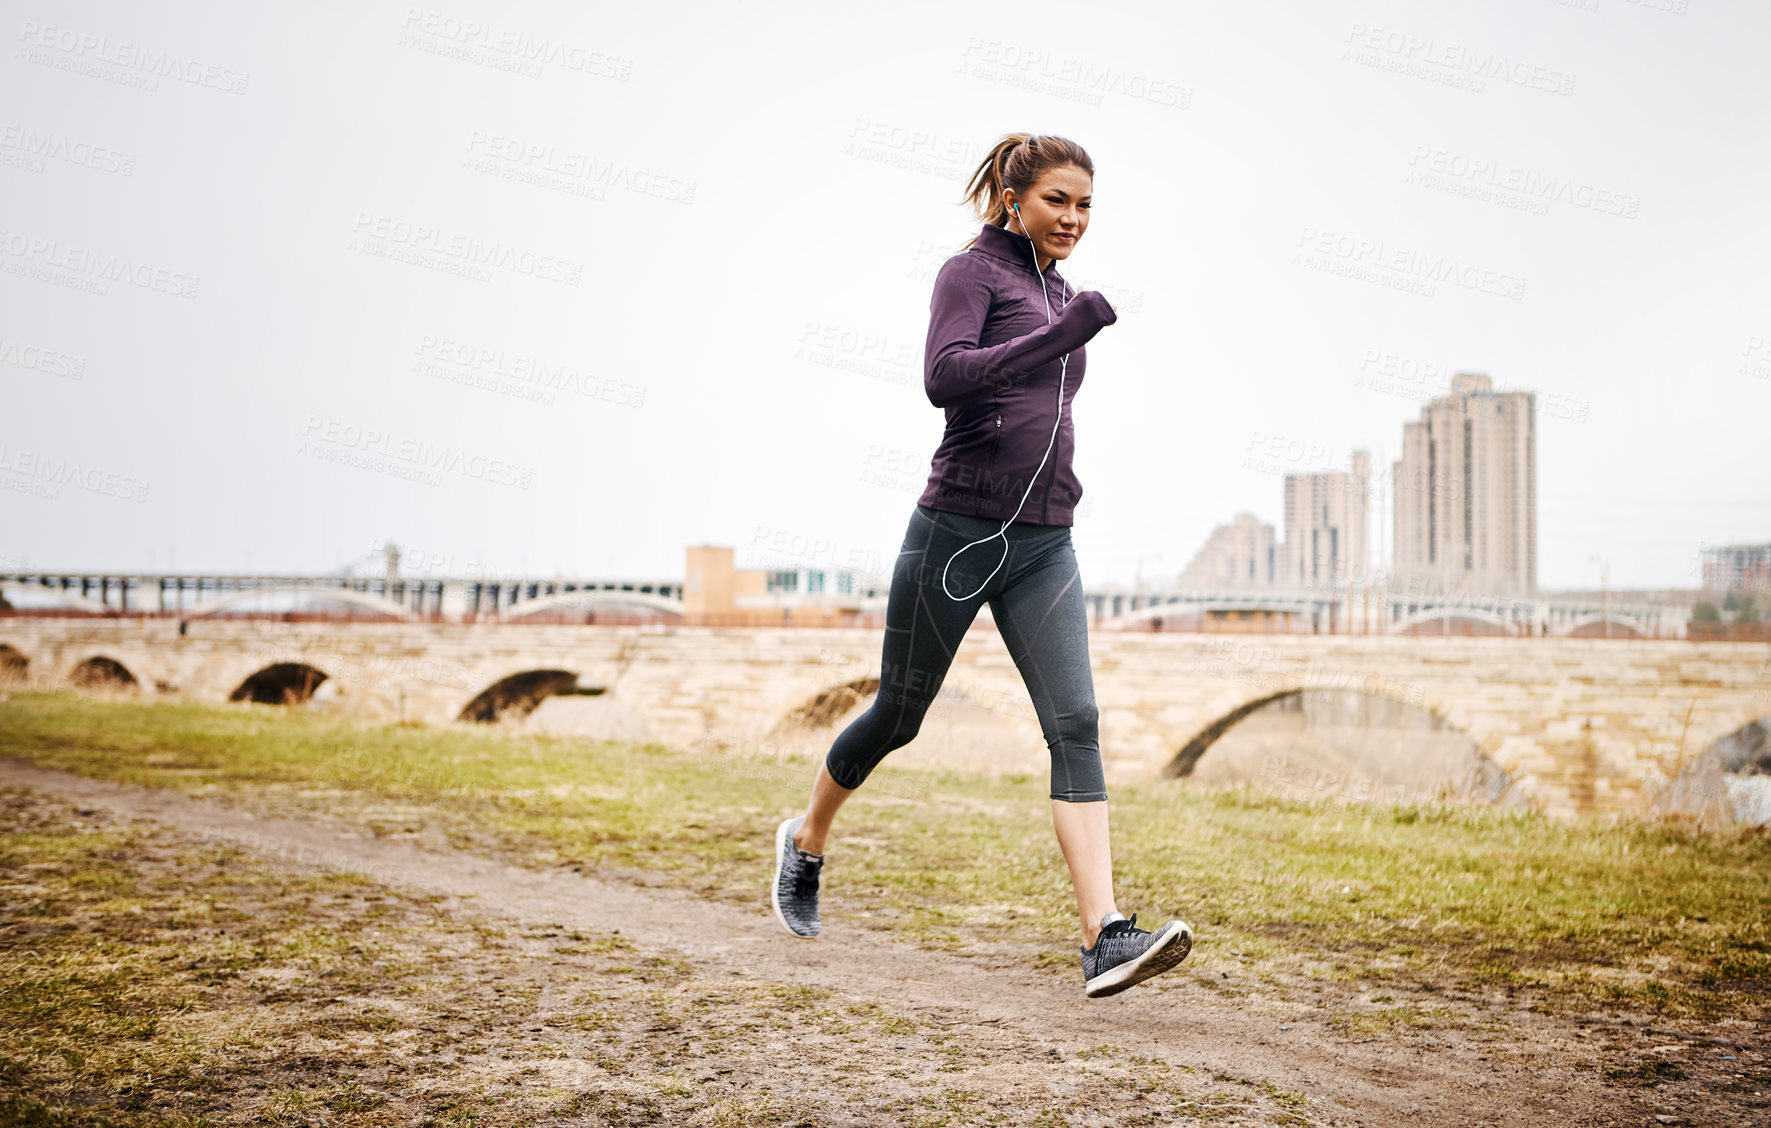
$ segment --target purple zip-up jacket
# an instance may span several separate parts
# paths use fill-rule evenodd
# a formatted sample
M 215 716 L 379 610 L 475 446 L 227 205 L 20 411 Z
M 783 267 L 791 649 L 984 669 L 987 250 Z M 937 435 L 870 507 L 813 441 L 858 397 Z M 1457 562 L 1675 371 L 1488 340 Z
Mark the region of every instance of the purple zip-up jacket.
M 947 259 L 935 278 L 924 360 L 925 388 L 931 404 L 946 409 L 946 429 L 931 461 L 930 478 L 918 503 L 929 508 L 999 520 L 1012 517 L 1052 437 L 1062 356 L 1070 354 L 1064 380 L 1062 421 L 1055 443 L 1016 521 L 1069 526 L 1083 490 L 1072 469 L 1074 443 L 1070 404 L 1086 372 L 1084 344 L 1117 316 L 1099 291 L 1074 292 L 1057 273 L 1055 258 L 1044 274 L 1053 319 L 1050 325 L 1031 240 L 997 225 L 985 224 L 972 248 Z

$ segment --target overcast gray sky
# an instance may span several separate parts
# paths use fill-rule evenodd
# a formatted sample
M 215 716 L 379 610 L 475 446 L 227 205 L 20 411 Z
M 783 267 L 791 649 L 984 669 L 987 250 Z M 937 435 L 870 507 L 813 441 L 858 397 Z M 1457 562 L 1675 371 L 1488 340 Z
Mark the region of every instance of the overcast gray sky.
M 919 384 L 932 274 L 978 226 L 958 201 L 966 176 L 1003 131 L 1057 133 L 1083 144 L 1096 164 L 1092 227 L 1061 271 L 1119 304 L 1120 320 L 1095 338 L 1077 402 L 1078 556 L 1090 585 L 1179 571 L 1215 526 L 1246 510 L 1280 527 L 1283 472 L 1342 468 L 1357 447 L 1387 466 L 1406 422 L 1459 369 L 1539 394 L 1539 574 L 1544 586 L 1596 586 L 1605 559 L 1613 586 L 1696 586 L 1700 545 L 1771 538 L 1771 67 L 1771 6 L 1761 0 L 1011 4 L 718 5 L 515 3 L 66 4 L 6 3 L 0 117 L 0 566 L 329 571 L 395 539 L 436 572 L 681 576 L 685 544 L 731 544 L 744 562 L 879 566 L 895 555 L 943 424 Z

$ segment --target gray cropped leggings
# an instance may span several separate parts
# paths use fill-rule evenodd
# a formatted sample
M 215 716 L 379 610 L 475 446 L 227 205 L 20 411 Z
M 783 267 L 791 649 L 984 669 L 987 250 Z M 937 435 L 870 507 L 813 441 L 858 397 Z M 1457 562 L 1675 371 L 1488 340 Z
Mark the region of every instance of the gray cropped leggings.
M 1016 522 L 1006 529 L 1007 557 L 1001 537 L 966 550 L 947 570 L 947 588 L 964 600 L 951 599 L 942 588 L 942 569 L 963 544 L 994 534 L 1003 522 L 917 507 L 913 513 L 895 566 L 888 599 L 879 691 L 873 705 L 838 734 L 825 760 L 832 778 L 843 787 L 857 788 L 885 755 L 914 738 L 980 605 L 988 600 L 998 628 L 1032 698 L 1051 759 L 1051 798 L 1072 802 L 1107 800 L 1098 742 L 1098 717 L 1089 662 L 1086 607 L 1069 527 Z M 1002 565 L 980 591 L 979 583 L 1001 559 Z

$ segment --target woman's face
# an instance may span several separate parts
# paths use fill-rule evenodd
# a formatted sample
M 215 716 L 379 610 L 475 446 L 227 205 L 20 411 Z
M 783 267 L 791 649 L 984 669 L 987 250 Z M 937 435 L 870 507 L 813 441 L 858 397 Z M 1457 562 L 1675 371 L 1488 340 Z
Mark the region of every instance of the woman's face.
M 1037 248 L 1043 265 L 1050 259 L 1064 260 L 1080 240 L 1088 225 L 1092 194 L 1092 178 L 1076 165 L 1063 165 L 1047 171 L 1025 196 L 1008 188 L 1003 191 L 1004 204 L 1019 204 L 1019 216 L 1011 209 L 1007 226 L 1011 232 L 1024 234 L 1031 238 Z

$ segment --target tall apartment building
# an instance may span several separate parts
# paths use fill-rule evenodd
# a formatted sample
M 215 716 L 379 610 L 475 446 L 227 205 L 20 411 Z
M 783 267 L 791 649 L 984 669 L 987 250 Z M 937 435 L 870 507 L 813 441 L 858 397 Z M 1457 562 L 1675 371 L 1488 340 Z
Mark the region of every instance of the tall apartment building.
M 1535 461 L 1535 393 L 1528 391 L 1495 392 L 1487 375 L 1459 373 L 1453 377 L 1451 395 L 1435 398 L 1422 408 L 1419 421 L 1405 424 L 1400 459 L 1394 463 L 1394 577 L 1399 584 L 1424 584 L 1427 592 L 1468 591 L 1502 595 L 1529 595 L 1535 591 L 1537 575 L 1537 521 Z
M 1707 590 L 1720 591 L 1739 590 L 1771 592 L 1771 543 L 1759 544 L 1738 544 L 1718 546 L 1705 546 L 1701 553 L 1703 587 Z
M 1358 449 L 1351 454 L 1351 471 L 1287 474 L 1284 479 L 1284 536 L 1276 582 L 1280 587 L 1318 588 L 1337 582 L 1365 582 L 1371 577 L 1369 524 L 1371 489 L 1370 453 Z
M 1217 526 L 1177 579 L 1181 587 L 1194 589 L 1269 588 L 1275 583 L 1276 545 L 1274 526 L 1262 522 L 1252 513 L 1235 514 L 1231 524 Z

